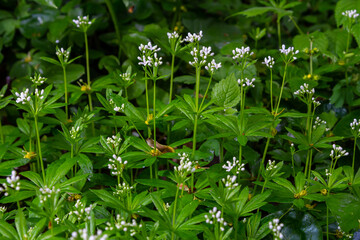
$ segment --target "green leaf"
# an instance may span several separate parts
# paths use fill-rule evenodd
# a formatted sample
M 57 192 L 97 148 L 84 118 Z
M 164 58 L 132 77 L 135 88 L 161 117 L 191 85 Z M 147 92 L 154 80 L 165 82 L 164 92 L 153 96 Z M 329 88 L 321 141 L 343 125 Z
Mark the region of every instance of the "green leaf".
M 213 88 L 211 97 L 215 104 L 222 107 L 229 108 L 236 106 L 240 101 L 240 89 L 234 74 L 232 74 L 218 83 L 213 87 Z
M 56 65 L 61 67 L 61 63 L 58 61 L 54 59 L 47 57 L 40 57 L 40 59 L 45 61 Z
M 31 180 L 33 183 L 39 187 L 43 187 L 43 181 L 39 174 L 31 171 L 27 171 L 25 172 L 21 172 L 20 174 L 25 177 Z
M 357 230 L 358 228 L 358 219 L 360 219 L 360 200 L 354 196 L 350 194 L 346 193 L 337 193 L 339 194 L 330 195 L 326 202 L 326 203 L 329 208 L 331 212 L 335 217 L 338 222 L 342 230 L 349 233 L 352 229 Z
M 261 15 L 267 12 L 271 11 L 275 11 L 277 9 L 273 7 L 254 7 L 249 9 L 248 9 L 244 11 L 236 13 L 230 16 L 231 17 L 242 14 L 243 15 L 245 15 L 247 17 L 253 17 L 259 15 Z
M 19 167 L 27 164 L 27 163 L 31 160 L 27 158 L 23 158 L 21 159 L 11 160 L 3 162 L 0 163 L 0 175 L 4 176 L 5 175 L 10 175 L 12 170 L 17 167 Z
M 36 192 L 34 191 L 20 191 L 22 192 L 17 192 L 14 194 L 6 197 L 0 200 L 0 203 L 12 203 L 26 199 L 36 195 Z
M 41 5 L 51 7 L 56 9 L 58 8 L 54 2 L 53 0 L 33 0 L 36 2 Z
M 93 174 L 93 165 L 91 161 L 87 156 L 83 154 L 79 154 L 78 163 L 84 174 L 88 174 L 88 180 L 90 180 Z
M 297 192 L 295 188 L 292 184 L 291 182 L 286 179 L 278 177 L 276 178 L 274 178 L 273 181 L 279 185 L 283 186 L 284 187 L 289 190 L 292 194 L 296 194 Z
M 23 237 L 27 233 L 27 229 L 25 217 L 23 212 L 22 209 L 18 209 L 17 214 L 15 218 L 15 223 L 16 229 L 18 233 L 19 237 L 20 235 L 22 239 Z
M 3 236 L 8 238 L 9 239 L 14 239 L 18 240 L 19 238 L 19 237 L 16 231 L 13 226 L 1 219 L 0 222 L 0 234 Z
M 321 226 L 311 214 L 299 211 L 292 211 L 287 214 L 279 221 L 285 225 L 280 232 L 284 235 L 284 239 L 300 240 L 304 239 L 309 240 L 323 240 L 323 235 Z
M 136 179 L 135 181 L 146 186 L 150 186 L 155 187 L 162 188 L 166 189 L 169 193 L 171 193 L 175 194 L 176 192 L 176 185 L 170 182 L 164 180 L 158 179 Z
M 74 157 L 76 158 L 67 158 L 61 165 L 59 164 L 54 165 L 53 168 L 57 170 L 55 172 L 53 175 L 50 173 L 47 172 L 46 181 L 47 185 L 50 187 L 54 186 L 55 184 L 59 182 L 60 179 L 64 177 L 75 164 L 79 159 L 79 157 Z
M 112 208 L 116 209 L 120 209 L 124 210 L 128 212 L 128 211 L 123 204 L 119 199 L 115 197 L 107 191 L 103 189 L 99 190 L 92 190 L 90 189 L 91 193 L 92 192 L 103 201 L 107 204 L 106 205 Z
M 328 39 L 326 35 L 324 33 L 320 32 L 316 32 L 306 35 L 299 35 L 295 36 L 293 40 L 294 48 L 302 52 L 305 48 L 310 49 L 310 42 L 312 39 L 312 49 L 316 48 L 322 52 L 326 51 L 328 47 Z

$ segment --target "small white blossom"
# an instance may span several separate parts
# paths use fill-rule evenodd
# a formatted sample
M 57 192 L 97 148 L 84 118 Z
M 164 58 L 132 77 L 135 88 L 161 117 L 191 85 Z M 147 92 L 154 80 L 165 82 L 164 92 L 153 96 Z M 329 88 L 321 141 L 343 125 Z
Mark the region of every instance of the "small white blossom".
M 44 90 L 43 88 L 40 92 L 36 87 L 35 92 L 35 96 L 40 99 L 43 99 L 44 97 Z
M 40 85 L 44 83 L 47 79 L 48 78 L 43 77 L 39 74 L 35 74 L 34 77 L 30 77 L 30 80 L 36 85 Z
M 30 102 L 31 98 L 29 94 L 29 90 L 28 88 L 24 91 L 19 93 L 15 92 L 16 98 L 17 96 L 16 103 L 20 103 L 25 104 L 29 102 Z
M 119 75 L 122 79 L 123 80 L 129 82 L 131 80 L 131 76 L 130 73 L 121 73 L 123 74 L 119 74 Z
M 207 65 L 206 67 L 205 65 L 205 69 L 211 73 L 209 74 L 213 74 L 215 71 L 216 70 L 220 68 L 221 66 L 221 61 L 220 63 L 216 63 L 214 59 L 209 63 Z
M 337 145 L 333 144 L 333 149 L 331 150 L 330 157 L 334 159 L 337 159 L 343 156 L 347 156 L 349 153 L 340 146 L 335 146 Z
M 233 189 L 237 187 L 238 185 L 238 183 L 236 183 L 236 179 L 237 179 L 236 175 L 230 176 L 232 175 L 227 175 L 227 176 L 226 180 L 224 177 L 222 180 L 222 181 L 224 184 L 226 188 Z
M 198 51 L 198 50 L 195 46 L 191 52 L 190 50 L 190 53 L 193 57 L 193 61 L 189 61 L 189 64 L 196 67 L 197 66 L 202 66 L 206 64 L 207 59 L 209 56 L 213 56 L 214 54 L 215 53 L 211 52 L 211 47 L 204 47 L 204 45 L 200 51 Z
M 15 170 L 13 170 L 10 176 L 6 178 L 6 182 L 3 183 L 2 186 L 0 184 L 0 192 L 4 192 L 4 196 L 9 196 L 10 189 L 12 189 L 16 191 L 20 191 L 20 177 L 15 174 L 17 174 Z
M 85 221 L 90 219 L 91 210 L 92 210 L 94 206 L 91 203 L 87 208 L 86 206 L 79 198 L 74 205 L 73 210 L 69 212 L 70 217 L 71 216 L 73 216 L 79 221 Z
M 264 62 L 261 63 L 264 64 L 269 68 L 273 68 L 273 66 L 275 63 L 274 58 L 270 56 L 264 58 Z
M 279 49 L 280 53 L 284 54 L 284 58 L 283 58 L 285 62 L 291 62 L 297 59 L 294 55 L 298 54 L 299 52 L 297 49 L 295 52 L 294 47 L 292 47 L 286 48 L 284 44 L 283 44 L 281 49 Z
M 209 215 L 205 215 L 205 222 L 212 225 L 216 223 L 219 223 L 219 227 L 222 232 L 225 230 L 225 226 L 229 225 L 226 222 L 222 216 L 221 218 L 221 211 L 218 211 L 216 207 L 213 208 L 213 209 L 209 211 Z
M 73 126 L 70 131 L 69 134 L 70 132 L 70 137 L 74 140 L 78 138 L 80 135 L 80 130 L 81 130 L 80 126 L 74 127 L 76 126 Z
M 357 119 L 353 119 L 353 122 L 351 123 L 350 124 L 351 131 L 354 136 L 355 137 L 359 137 L 360 135 L 360 118 L 358 121 Z
M 358 14 L 356 9 L 352 10 L 347 10 L 344 12 L 342 12 L 342 15 L 351 19 L 351 18 L 355 19 L 360 15 Z
M 77 28 L 83 28 L 87 29 L 92 23 L 93 22 L 89 20 L 87 16 L 82 16 L 84 17 L 78 16 L 77 19 L 73 19 L 73 23 L 75 24 Z
M 91 235 L 85 227 L 84 229 L 80 229 L 77 231 L 72 232 L 70 239 L 71 240 L 104 240 L 108 239 L 108 235 L 103 233 L 101 230 L 97 230 L 96 234 L 95 235 Z
M 300 86 L 300 87 L 296 92 L 295 90 L 294 95 L 300 96 L 304 96 L 305 94 L 312 95 L 315 93 L 315 89 L 314 88 L 310 89 L 309 90 L 309 85 L 306 83 L 304 83 L 304 84 Z
M 174 39 L 175 39 L 179 38 L 179 34 L 175 31 L 173 33 L 169 33 L 168 31 L 167 35 L 169 40 Z
M 237 48 L 233 50 L 232 51 L 233 57 L 231 57 L 235 60 L 240 60 L 245 59 L 253 55 L 255 53 L 251 52 L 250 47 L 246 47 L 242 46 L 241 48 Z
M 118 231 L 129 232 L 131 237 L 132 237 L 138 233 L 142 227 L 142 224 L 137 224 L 136 220 L 134 219 L 131 220 L 131 222 L 126 222 L 126 219 L 122 217 L 118 214 L 116 217 L 116 220 L 113 222 L 112 223 L 108 222 L 106 224 L 105 230 L 107 231 L 111 231 L 115 230 Z
M 39 189 L 40 193 L 39 197 L 40 199 L 40 203 L 43 203 L 49 199 L 50 199 L 56 196 L 55 195 L 59 194 L 61 190 L 57 188 L 54 186 L 51 188 L 44 186 L 44 187 Z
M 277 168 L 277 166 L 275 164 L 275 159 L 274 161 L 268 160 L 268 165 L 266 169 L 266 171 L 270 171 Z
M 225 168 L 227 172 L 233 171 L 231 170 L 234 169 L 236 174 L 238 174 L 242 171 L 245 171 L 245 164 L 240 164 L 240 161 L 235 158 L 237 157 L 233 157 L 233 162 L 227 161 L 222 167 L 224 170 Z
M 331 176 L 332 175 L 329 169 L 325 169 L 325 175 L 327 176 Z
M 183 41 L 191 43 L 195 42 L 199 42 L 203 36 L 203 34 L 201 30 L 198 34 L 194 33 L 193 34 L 189 33 L 188 34 Z
M 3 213 L 5 213 L 7 209 L 5 206 L 1 206 L 0 208 L 0 212 Z
M 131 186 L 125 182 L 121 183 L 123 184 L 119 184 L 116 186 L 116 190 L 113 193 L 113 195 L 117 196 L 124 197 L 133 189 L 133 186 Z
M 317 129 L 316 128 L 322 125 L 326 125 L 328 123 L 324 120 L 320 119 L 321 118 L 317 116 L 314 123 L 313 128 L 313 129 Z
M 256 86 L 252 83 L 254 83 L 256 79 L 254 78 L 250 79 L 246 78 L 244 79 L 238 79 L 239 86 L 240 85 L 242 85 L 244 87 L 254 87 Z
M 273 220 L 269 222 L 269 229 L 271 230 L 275 240 L 283 239 L 284 237 L 282 233 L 280 232 L 281 230 L 284 226 L 284 224 L 282 223 L 280 223 L 279 219 L 276 218 L 274 219 Z
M 108 137 L 106 141 L 108 142 L 106 143 L 113 145 L 114 147 L 118 147 L 120 144 L 122 140 L 123 139 L 119 136 L 113 135 L 112 137 Z
M 66 50 L 63 48 L 57 48 L 56 55 L 60 58 L 58 59 L 63 58 L 64 62 L 67 62 L 69 58 L 70 54 L 70 50 L 68 50 L 70 49 Z
M 116 175 L 121 175 L 125 166 L 128 162 L 125 160 L 124 162 L 120 156 L 116 156 L 114 153 L 113 158 L 109 159 L 109 162 L 108 167 L 111 171 L 111 174 Z
M 178 183 L 182 183 L 188 174 L 195 172 L 196 168 L 197 162 L 193 162 L 189 159 L 189 155 L 186 153 L 178 153 L 178 155 L 180 158 L 180 162 L 179 166 L 175 166 L 174 169 L 176 175 L 180 178 L 179 181 L 182 181 Z

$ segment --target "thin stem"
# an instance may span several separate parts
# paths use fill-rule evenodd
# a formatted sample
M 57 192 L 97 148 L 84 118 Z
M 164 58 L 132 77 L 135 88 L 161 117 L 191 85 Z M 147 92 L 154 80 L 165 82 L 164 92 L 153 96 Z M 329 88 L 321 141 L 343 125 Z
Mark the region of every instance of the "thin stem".
M 263 193 L 267 182 L 267 178 L 265 178 L 264 184 L 262 188 L 261 195 Z
M 199 97 L 200 79 L 200 67 L 197 67 L 196 70 L 196 80 L 195 93 L 196 95 L 195 100 L 195 104 L 196 110 L 194 124 L 193 139 L 193 143 L 192 156 L 194 159 L 196 147 L 196 142 L 197 124 L 198 119 L 199 103 Z
M 176 210 L 178 198 L 179 190 L 179 186 L 177 186 L 177 189 L 175 199 L 173 211 L 172 226 L 174 229 L 175 224 Z M 173 228 L 172 235 L 171 239 L 173 240 L 175 236 L 174 231 L 174 230 Z
M 283 77 L 281 88 L 280 93 L 278 100 L 277 106 L 275 112 L 275 116 L 277 116 L 278 111 L 282 96 L 284 86 L 286 77 L 288 63 L 285 63 L 285 67 Z
M 238 218 L 234 218 L 234 239 L 237 240 L 238 225 Z
M 326 203 L 326 224 L 327 236 L 327 240 L 329 240 L 329 209 Z
M 280 23 L 281 18 L 280 18 L 278 14 L 277 19 L 277 27 L 278 39 L 279 49 L 281 46 L 281 29 L 280 26 L 281 28 Z
M 154 80 L 153 91 L 153 124 L 154 130 L 153 135 L 154 147 L 155 155 L 156 153 L 156 80 Z
M 150 111 L 149 107 L 148 92 L 148 80 L 145 72 L 145 86 L 146 98 L 147 114 L 147 119 L 149 119 Z M 149 125 L 148 127 L 148 137 L 152 136 L 151 135 L 151 131 Z
M 296 22 L 291 15 L 289 17 L 291 21 L 292 21 L 294 25 L 297 29 L 300 34 L 303 35 L 304 33 L 300 28 Z
M 1 143 L 4 144 L 4 137 L 2 129 L 1 118 L 0 121 L 0 133 Z
M 105 0 L 105 2 L 110 13 L 114 26 L 119 46 L 118 54 L 118 58 L 122 57 L 121 56 L 121 37 L 118 22 L 117 18 L 112 5 L 110 0 Z
M 311 77 L 313 73 L 313 58 L 312 49 L 313 43 L 311 39 L 310 44 L 310 73 Z
M 34 115 L 35 123 L 35 127 L 37 139 L 38 153 L 40 161 L 41 169 L 44 182 L 45 180 L 45 171 L 43 161 L 42 155 L 41 148 L 40 136 L 38 126 L 38 119 L 37 115 Z
M 172 100 L 173 88 L 173 82 L 174 70 L 175 54 L 172 54 L 171 70 L 170 81 L 170 87 L 169 100 L 169 104 L 170 104 Z
M 207 88 L 202 100 L 202 101 L 199 108 L 201 110 L 206 97 L 212 81 L 212 75 L 211 75 Z
M 194 174 L 192 171 L 191 176 L 191 193 L 195 192 L 194 191 Z
M 271 108 L 271 112 L 272 114 L 274 109 L 273 102 L 273 78 L 272 69 L 270 69 L 270 96 Z
M 88 42 L 87 37 L 87 33 L 85 30 L 84 35 L 85 45 L 86 59 L 86 63 L 87 81 L 87 86 L 90 90 L 88 93 L 89 109 L 91 111 L 93 111 L 92 98 L 91 93 L 91 86 L 90 75 L 89 58 Z M 95 129 L 94 122 L 91 123 L 92 127 L 92 132 L 95 137 Z
M 69 119 L 68 112 L 68 94 L 67 83 L 66 68 L 65 66 L 61 67 L 63 68 L 64 82 L 65 99 L 65 107 L 66 117 L 67 121 Z
M 353 156 L 352 167 L 353 173 L 355 173 L 354 170 L 355 156 L 356 152 L 356 148 L 357 144 L 356 146 L 357 141 L 357 137 L 355 137 L 354 142 L 353 152 Z
M 263 154 L 262 160 L 260 166 L 257 178 L 257 181 L 259 181 L 261 173 L 264 167 L 265 160 L 269 145 L 270 141 L 270 137 L 268 137 L 267 140 Z M 270 130 L 271 132 L 271 129 Z

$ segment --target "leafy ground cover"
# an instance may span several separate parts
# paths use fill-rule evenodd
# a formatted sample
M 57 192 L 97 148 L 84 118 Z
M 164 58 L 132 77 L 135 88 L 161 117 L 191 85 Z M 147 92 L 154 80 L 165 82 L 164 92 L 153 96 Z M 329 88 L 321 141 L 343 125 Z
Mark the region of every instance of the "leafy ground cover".
M 2 239 L 214 239 L 360 239 L 360 173 L 359 169 L 360 103 L 359 63 L 360 59 L 360 4 L 357 0 L 323 1 L 181 1 L 119 1 L 3 0 L 0 4 L 0 66 L 2 86 L 0 94 L 0 233 Z

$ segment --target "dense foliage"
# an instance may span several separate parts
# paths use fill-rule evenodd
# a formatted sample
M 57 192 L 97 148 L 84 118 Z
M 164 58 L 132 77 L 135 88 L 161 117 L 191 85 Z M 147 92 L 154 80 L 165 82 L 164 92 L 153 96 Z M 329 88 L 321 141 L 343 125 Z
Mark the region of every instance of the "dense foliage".
M 1 0 L 0 8 L 0 154 L 0 239 L 60 239 L 337 239 L 360 239 L 360 173 L 359 169 L 360 97 L 360 2 L 356 0 L 269 0 L 247 1 L 221 0 L 217 1 L 145 0 Z

